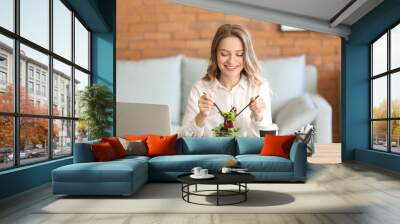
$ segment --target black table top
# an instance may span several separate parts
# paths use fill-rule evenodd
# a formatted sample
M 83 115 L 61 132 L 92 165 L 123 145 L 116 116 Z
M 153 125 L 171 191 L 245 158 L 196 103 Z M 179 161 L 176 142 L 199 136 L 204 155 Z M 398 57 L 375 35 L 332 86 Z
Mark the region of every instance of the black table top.
M 248 173 L 225 173 L 227 174 L 219 173 L 211 173 L 216 177 L 209 179 L 194 179 L 189 176 L 193 173 L 188 173 L 186 174 L 178 175 L 177 180 L 183 183 L 190 184 L 227 184 L 246 183 L 251 182 L 255 180 L 254 176 Z

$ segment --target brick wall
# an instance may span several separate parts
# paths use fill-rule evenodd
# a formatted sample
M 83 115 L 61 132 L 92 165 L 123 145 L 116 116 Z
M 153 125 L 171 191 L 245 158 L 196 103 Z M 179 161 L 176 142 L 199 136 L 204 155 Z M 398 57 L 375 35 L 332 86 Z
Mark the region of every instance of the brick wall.
M 339 98 L 339 81 L 341 65 L 341 58 L 340 38 L 314 32 L 281 32 L 278 25 L 209 11 L 171 3 L 165 0 L 117 0 L 117 59 L 134 60 L 157 57 L 171 56 L 179 54 L 195 57 L 208 58 L 212 38 L 218 26 L 225 23 L 238 23 L 244 25 L 252 35 L 258 59 L 268 59 L 306 54 L 307 64 L 314 64 L 318 70 L 318 91 L 331 105 L 333 109 L 333 142 L 340 142 L 339 113 L 340 109 Z

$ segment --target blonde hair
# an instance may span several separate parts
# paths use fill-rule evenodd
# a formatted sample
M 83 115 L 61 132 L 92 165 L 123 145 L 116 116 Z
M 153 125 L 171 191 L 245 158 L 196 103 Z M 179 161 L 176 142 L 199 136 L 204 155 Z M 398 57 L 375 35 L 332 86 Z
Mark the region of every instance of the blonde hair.
M 203 78 L 203 80 L 211 81 L 220 76 L 220 70 L 217 64 L 217 53 L 218 47 L 220 43 L 224 38 L 231 37 L 236 37 L 240 39 L 243 45 L 244 51 L 243 57 L 244 65 L 242 72 L 249 80 L 252 85 L 258 86 L 263 83 L 263 79 L 260 76 L 260 67 L 259 67 L 253 46 L 250 33 L 242 26 L 237 24 L 224 24 L 219 27 L 214 36 L 211 47 L 211 52 L 207 72 Z

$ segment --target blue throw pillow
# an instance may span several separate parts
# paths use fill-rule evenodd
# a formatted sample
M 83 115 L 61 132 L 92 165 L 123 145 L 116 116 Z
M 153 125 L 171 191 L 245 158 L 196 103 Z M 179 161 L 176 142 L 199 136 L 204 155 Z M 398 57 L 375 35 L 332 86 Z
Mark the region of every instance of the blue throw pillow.
M 236 155 L 251 154 L 258 154 L 260 153 L 263 146 L 263 138 L 261 137 L 237 137 L 236 139 L 237 143 L 236 148 Z
M 186 154 L 190 155 L 203 154 L 219 154 L 234 155 L 235 151 L 235 141 L 233 137 L 184 137 L 180 140 L 180 144 L 177 148 L 177 154 Z

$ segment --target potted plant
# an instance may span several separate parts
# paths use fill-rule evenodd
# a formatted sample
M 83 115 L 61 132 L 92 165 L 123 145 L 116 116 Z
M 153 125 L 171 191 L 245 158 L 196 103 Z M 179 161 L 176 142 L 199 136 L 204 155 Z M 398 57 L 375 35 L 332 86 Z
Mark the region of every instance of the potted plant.
M 82 114 L 81 118 L 84 122 L 80 122 L 87 126 L 88 134 L 88 138 L 91 140 L 103 137 L 110 136 L 109 132 L 107 130 L 111 127 L 112 123 L 111 118 L 113 113 L 113 109 L 114 105 L 112 92 L 110 91 L 108 87 L 102 84 L 96 84 L 87 87 L 79 94 L 80 98 L 79 105 L 82 109 Z

